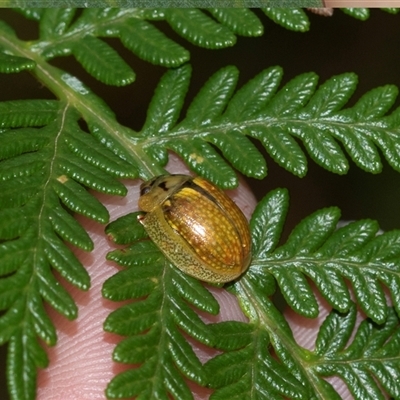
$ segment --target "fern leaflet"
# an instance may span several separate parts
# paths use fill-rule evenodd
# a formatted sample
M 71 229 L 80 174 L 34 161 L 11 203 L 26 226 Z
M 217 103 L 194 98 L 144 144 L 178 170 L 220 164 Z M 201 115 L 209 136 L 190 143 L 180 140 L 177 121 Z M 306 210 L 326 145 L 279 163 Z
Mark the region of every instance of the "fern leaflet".
M 369 320 L 364 320 L 357 329 L 355 336 L 350 345 L 345 347 L 356 324 L 356 317 L 354 304 L 346 315 L 342 315 L 334 311 L 328 316 L 321 328 L 317 339 L 315 352 L 317 356 L 313 368 L 320 376 L 327 376 L 338 375 L 344 380 L 355 399 L 384 399 L 381 388 L 377 385 L 376 380 L 392 398 L 398 398 L 400 394 L 400 387 L 397 380 L 399 365 L 399 344 L 400 327 L 398 317 L 394 309 L 390 308 L 386 322 L 382 325 L 377 325 Z

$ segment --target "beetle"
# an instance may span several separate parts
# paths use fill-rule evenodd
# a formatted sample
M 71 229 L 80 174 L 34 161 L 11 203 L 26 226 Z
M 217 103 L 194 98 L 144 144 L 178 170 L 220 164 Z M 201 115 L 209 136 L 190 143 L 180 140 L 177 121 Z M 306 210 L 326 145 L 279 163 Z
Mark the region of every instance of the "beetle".
M 236 279 L 249 267 L 251 256 L 251 240 L 248 222 L 239 207 L 220 189 L 204 178 L 178 174 L 158 176 L 142 184 L 140 189 L 139 208 L 146 213 L 139 216 L 139 220 L 152 240 L 172 263 L 182 271 L 200 280 L 215 284 L 227 282 Z

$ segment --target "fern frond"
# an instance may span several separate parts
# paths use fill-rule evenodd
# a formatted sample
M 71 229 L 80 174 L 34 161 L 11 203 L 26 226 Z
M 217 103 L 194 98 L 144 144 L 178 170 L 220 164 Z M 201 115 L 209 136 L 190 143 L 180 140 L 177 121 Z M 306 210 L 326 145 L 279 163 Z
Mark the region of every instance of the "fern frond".
M 203 10 L 192 8 L 132 9 L 104 8 L 86 8 L 79 16 L 73 8 L 55 9 L 50 8 L 41 10 L 35 9 L 20 9 L 19 11 L 29 18 L 39 22 L 40 38 L 32 45 L 32 50 L 46 60 L 72 54 L 88 73 L 105 84 L 120 86 L 130 84 L 135 78 L 135 74 L 118 53 L 101 38 L 108 37 L 118 37 L 125 47 L 143 60 L 166 67 L 177 67 L 188 61 L 190 56 L 188 51 L 168 37 L 152 24 L 152 20 L 165 20 L 177 33 L 190 42 L 199 46 L 212 49 L 224 48 L 236 44 L 236 35 L 251 36 L 260 36 L 263 32 L 263 26 L 251 9 L 241 8 L 226 8 Z M 263 12 L 274 21 L 288 29 L 298 31 L 305 31 L 309 29 L 309 21 L 307 15 L 299 8 L 265 8 Z M 33 68 L 35 64 L 31 61 L 23 63 L 21 58 L 18 68 Z M 215 18 L 210 18 L 210 14 Z
M 233 95 L 239 72 L 233 67 L 227 67 L 214 74 L 200 91 L 188 108 L 186 115 L 180 123 L 176 124 L 188 85 L 190 68 L 186 66 L 176 70 L 167 72 L 161 80 L 150 105 L 139 143 L 149 156 L 162 165 L 166 162 L 166 149 L 172 150 L 182 157 L 193 170 L 225 188 L 232 187 L 236 184 L 236 175 L 230 165 L 248 176 L 260 178 L 266 175 L 265 160 L 246 136 L 260 140 L 272 158 L 283 167 L 297 176 L 304 176 L 307 171 L 307 158 L 295 139 L 300 139 L 311 158 L 325 169 L 340 174 L 345 174 L 350 166 L 338 142 L 342 144 L 349 155 L 360 168 L 373 173 L 381 172 L 381 164 L 378 147 L 392 167 L 400 172 L 400 157 L 396 143 L 399 126 L 399 108 L 388 116 L 384 116 L 395 101 L 398 91 L 395 86 L 389 85 L 374 89 L 367 93 L 351 108 L 343 108 L 356 88 L 357 76 L 349 73 L 333 77 L 317 88 L 317 76 L 312 73 L 300 75 L 278 90 L 282 74 L 281 68 L 270 68 L 262 72 Z M 220 150 L 223 157 L 215 151 L 214 145 Z M 249 149 L 244 155 L 242 148 Z
M 106 331 L 117 333 L 126 337 L 114 350 L 113 357 L 115 361 L 131 364 L 141 364 L 138 368 L 128 370 L 116 376 L 110 383 L 106 391 L 107 396 L 111 398 L 146 396 L 150 393 L 157 393 L 158 398 L 167 399 L 169 394 L 176 398 L 189 400 L 192 396 L 183 376 L 202 385 L 206 384 L 205 376 L 200 362 L 181 331 L 200 342 L 212 347 L 214 340 L 214 335 L 191 307 L 214 314 L 218 313 L 219 307 L 212 295 L 196 280 L 188 276 L 169 264 L 153 242 L 140 240 L 124 250 L 116 250 L 108 254 L 107 258 L 114 261 L 127 268 L 121 271 L 106 281 L 103 287 L 103 296 L 114 301 L 137 299 L 133 303 L 123 306 L 110 314 L 103 325 Z M 134 214 L 119 219 L 108 226 L 106 233 L 120 243 L 140 239 L 146 236 L 144 229 L 138 226 L 133 235 L 126 228 L 138 214 Z
M 314 363 L 313 370 L 320 375 L 325 377 L 335 375 L 339 376 L 346 384 L 355 399 L 384 399 L 381 386 L 391 398 L 400 398 L 400 386 L 398 380 L 400 355 L 399 350 L 400 326 L 398 316 L 394 310 L 390 307 L 385 325 L 377 325 L 369 320 L 364 320 L 358 327 L 351 343 L 347 346 L 348 341 L 356 325 L 356 317 L 354 304 L 346 315 L 342 315 L 334 311 L 327 317 L 320 329 L 316 343 L 315 353 L 317 357 Z
M 395 308 L 400 311 L 399 287 L 400 283 L 400 232 L 392 231 L 376 236 L 379 228 L 375 221 L 363 220 L 351 223 L 336 230 L 336 225 L 340 215 L 339 210 L 332 208 L 320 210 L 306 218 L 292 231 L 286 243 L 276 248 L 287 207 L 287 198 L 284 191 L 271 192 L 259 205 L 253 215 L 252 224 L 254 251 L 252 265 L 248 274 L 262 275 L 268 272 L 274 276 L 288 304 L 297 312 L 308 317 L 317 317 L 318 307 L 312 290 L 307 280 L 311 279 L 331 306 L 341 312 L 347 312 L 351 304 L 349 291 L 343 280 L 347 279 L 352 285 L 358 303 L 368 317 L 377 323 L 383 323 L 387 317 L 388 309 L 382 287 L 383 284 L 390 290 Z
M 247 324 L 234 322 L 228 323 L 221 323 L 211 327 L 214 332 L 219 331 L 217 335 L 219 341 L 216 347 L 226 352 L 208 361 L 204 366 L 208 379 L 210 387 L 217 390 L 210 396 L 211 400 L 256 398 L 279 399 L 283 398 L 298 399 L 311 399 L 310 390 L 304 385 L 300 381 L 287 366 L 275 359 L 269 351 L 270 341 L 267 331 L 260 327 L 253 329 Z M 230 337 L 233 333 L 240 334 L 241 340 L 247 343 L 232 341 Z
M 116 51 L 100 37 L 118 37 L 125 47 L 144 60 L 167 67 L 177 67 L 190 59 L 188 51 L 165 35 L 151 23 L 152 19 L 165 20 L 183 37 L 194 44 L 208 48 L 221 48 L 234 45 L 236 38 L 235 33 L 250 36 L 262 35 L 262 25 L 253 12 L 247 9 L 226 11 L 213 9 L 211 13 L 215 16 L 218 22 L 208 16 L 204 11 L 196 9 L 174 9 L 170 8 L 157 10 L 138 9 L 92 8 L 86 9 L 78 17 L 75 9 L 49 9 L 37 13 L 23 12 L 27 16 L 39 21 L 40 37 L 33 47 L 46 61 L 58 56 L 74 55 L 86 71 L 97 79 L 106 84 L 119 86 L 131 83 L 135 78 L 135 74 Z
M 233 288 L 241 301 L 243 309 L 250 319 L 250 324 L 235 322 L 224 322 L 210 325 L 216 339 L 214 347 L 225 352 L 204 363 L 204 366 L 208 380 L 208 386 L 216 390 L 209 398 L 214 400 L 251 398 L 255 397 L 273 399 L 287 398 L 300 399 L 311 399 L 312 387 L 308 382 L 306 375 L 292 358 L 290 351 L 278 361 L 271 352 L 271 345 L 276 347 L 276 350 L 289 344 L 288 340 L 293 340 L 289 326 L 280 313 L 267 298 L 275 292 L 275 285 L 272 276 L 265 273 L 261 276 L 252 275 L 240 286 L 236 284 Z M 247 284 L 255 285 L 249 293 Z M 254 302 L 245 300 L 249 294 Z M 274 336 L 271 330 L 280 332 Z M 263 315 L 259 315 L 262 309 Z M 278 344 L 280 338 L 282 342 Z
M 93 250 L 93 243 L 84 229 L 68 212 L 67 208 L 103 223 L 108 220 L 108 212 L 101 203 L 88 193 L 87 187 L 105 193 L 123 195 L 127 192 L 125 187 L 114 179 L 109 172 L 118 170 L 120 161 L 109 151 L 97 145 L 89 158 L 88 151 L 81 144 L 79 152 L 74 150 L 73 143 L 77 136 L 84 137 L 90 136 L 79 128 L 78 115 L 65 104 L 55 101 L 39 100 L 0 102 L 0 125 L 4 128 L 0 135 L 0 230 L 0 310 L 4 311 L 0 318 L 0 344 L 9 342 L 8 365 L 8 382 L 12 399 L 31 400 L 35 398 L 35 391 L 37 368 L 47 366 L 47 356 L 37 339 L 42 340 L 49 345 L 54 345 L 58 337 L 44 307 L 45 301 L 69 319 L 76 318 L 77 308 L 71 297 L 54 278 L 53 269 L 58 271 L 66 280 L 82 290 L 88 290 L 91 281 L 86 271 L 62 239 L 86 251 Z M 82 139 L 86 145 L 95 139 Z
M 400 386 L 397 378 L 400 370 L 399 363 L 399 343 L 400 323 L 396 312 L 390 307 L 386 322 L 379 326 L 367 319 L 359 325 L 352 340 L 351 336 L 356 327 L 356 308 L 353 303 L 345 315 L 333 310 L 320 327 L 314 351 L 305 350 L 296 344 L 289 328 L 282 317 L 259 289 L 252 296 L 256 312 L 251 319 L 252 326 L 235 322 L 217 324 L 211 327 L 218 338 L 215 347 L 225 352 L 208 361 L 205 365 L 210 387 L 217 389 L 209 398 L 221 400 L 251 398 L 254 393 L 263 398 L 278 399 L 284 397 L 296 399 L 341 399 L 338 393 L 324 378 L 338 376 L 345 382 L 354 399 L 384 399 L 382 388 L 393 398 L 399 398 Z M 258 307 L 262 304 L 263 308 L 262 313 Z M 272 357 L 271 353 L 279 358 Z

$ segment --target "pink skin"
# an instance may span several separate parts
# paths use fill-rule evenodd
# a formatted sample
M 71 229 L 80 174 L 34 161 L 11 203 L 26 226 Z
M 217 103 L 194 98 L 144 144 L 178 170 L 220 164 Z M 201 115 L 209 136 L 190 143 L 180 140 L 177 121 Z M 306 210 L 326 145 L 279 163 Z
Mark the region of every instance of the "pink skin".
M 113 263 L 105 260 L 106 253 L 115 248 L 107 239 L 104 233 L 104 226 L 82 217 L 77 217 L 89 233 L 95 245 L 95 250 L 91 253 L 76 250 L 75 252 L 91 276 L 91 289 L 87 292 L 80 291 L 58 277 L 60 281 L 73 297 L 79 308 L 79 317 L 74 321 L 69 321 L 48 306 L 48 310 L 58 332 L 58 342 L 56 346 L 48 348 L 49 368 L 39 371 L 37 400 L 88 400 L 105 399 L 104 389 L 113 376 L 130 367 L 112 362 L 111 356 L 113 349 L 120 339 L 117 335 L 105 333 L 102 328 L 103 323 L 109 313 L 121 305 L 104 299 L 100 296 L 103 282 L 118 271 L 118 267 Z M 319 325 L 327 313 L 328 305 L 320 299 L 321 309 L 320 317 L 315 320 L 307 320 L 290 311 L 286 313 L 298 342 L 312 350 Z M 128 195 L 124 198 L 101 195 L 97 196 L 109 209 L 111 221 L 129 212 L 136 211 L 140 180 L 125 182 L 129 190 Z M 214 322 L 224 320 L 247 321 L 234 296 L 221 289 L 210 288 L 220 303 L 222 312 L 216 317 L 202 315 L 205 320 Z M 229 193 L 249 218 L 256 204 L 256 200 L 246 185 L 242 183 L 239 188 Z M 172 173 L 187 173 L 185 166 L 175 157 L 171 156 L 171 160 L 167 169 Z M 213 352 L 191 340 L 191 342 L 202 362 L 206 361 Z M 211 391 L 190 383 L 195 399 L 208 399 Z M 336 378 L 335 385 L 344 400 L 351 398 L 344 385 Z
M 336 8 L 347 7 L 365 7 L 369 8 L 378 7 L 400 7 L 400 0 L 387 0 L 389 1 L 378 0 L 325 0 L 325 7 L 332 7 Z

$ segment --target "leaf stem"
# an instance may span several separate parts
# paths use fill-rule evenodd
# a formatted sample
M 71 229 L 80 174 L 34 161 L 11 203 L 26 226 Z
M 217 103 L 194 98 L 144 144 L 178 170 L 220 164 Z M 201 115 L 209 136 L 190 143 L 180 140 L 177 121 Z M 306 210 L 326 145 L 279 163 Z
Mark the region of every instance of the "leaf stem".
M 316 399 L 325 399 L 329 398 L 329 394 L 326 390 L 325 386 L 321 384 L 321 380 L 314 371 L 310 363 L 315 358 L 310 351 L 298 345 L 294 338 L 290 327 L 281 312 L 277 310 L 274 304 L 264 294 L 260 293 L 245 276 L 236 287 L 238 294 L 239 301 L 243 303 L 246 310 L 247 315 L 256 328 L 255 333 L 258 337 L 257 330 L 264 330 L 268 333 L 271 343 L 282 363 L 289 365 L 294 375 L 301 382 L 308 382 L 312 384 L 313 392 L 317 395 Z M 260 345 L 265 345 L 265 343 L 260 343 Z

